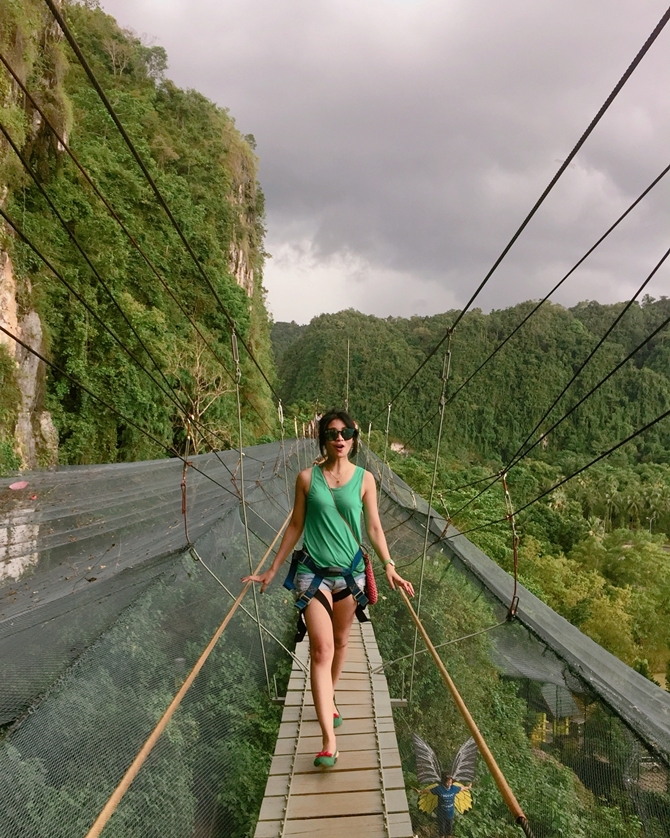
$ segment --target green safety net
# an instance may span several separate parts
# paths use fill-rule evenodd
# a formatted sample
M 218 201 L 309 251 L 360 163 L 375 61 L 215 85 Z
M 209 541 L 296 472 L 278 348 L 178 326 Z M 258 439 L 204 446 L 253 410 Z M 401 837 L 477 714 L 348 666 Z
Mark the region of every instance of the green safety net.
M 25 489 L 9 490 L 12 480 L 0 480 L 0 722 L 0 836 L 84 836 L 232 604 L 232 599 L 187 549 L 182 512 L 180 461 L 75 467 L 24 475 Z M 482 726 L 537 838 L 567 835 L 655 836 L 670 835 L 668 776 L 669 696 L 607 653 L 521 588 L 517 621 L 504 623 L 512 580 L 464 537 L 441 538 L 446 523 L 432 514 L 421 616 L 434 642 L 451 642 L 440 650 L 468 705 L 479 710 Z M 102 834 L 106 836 L 252 836 L 281 714 L 281 697 L 291 662 L 286 652 L 265 633 L 261 644 L 251 592 L 237 612 Z M 249 565 L 240 505 L 240 469 L 237 451 L 193 457 L 187 476 L 187 526 L 198 555 L 235 596 Z M 251 552 L 256 565 L 285 519 L 297 472 L 312 462 L 317 452 L 311 439 L 245 449 L 244 474 Z M 411 733 L 415 729 L 436 748 L 445 765 L 467 733 L 427 653 L 416 656 L 412 702 L 393 711 L 409 787 L 415 783 Z M 364 447 L 358 457 L 382 485 L 381 512 L 393 556 L 417 585 L 428 505 Z M 408 699 L 412 661 L 390 662 L 412 652 L 414 634 L 408 612 L 381 582 L 382 598 L 371 614 L 393 695 Z M 481 761 L 474 790 L 475 806 L 456 824 L 459 835 L 519 835 Z M 258 600 L 261 622 L 291 649 L 295 617 L 290 595 L 276 582 Z M 420 812 L 409 793 L 417 833 L 436 835 L 434 819 Z M 485 629 L 477 636 L 453 643 L 459 636 Z

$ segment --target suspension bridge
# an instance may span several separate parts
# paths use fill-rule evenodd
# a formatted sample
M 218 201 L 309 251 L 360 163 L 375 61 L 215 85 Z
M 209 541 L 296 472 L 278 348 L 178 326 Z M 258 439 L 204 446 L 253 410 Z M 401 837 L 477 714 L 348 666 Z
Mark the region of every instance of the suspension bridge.
M 1 324 L 3 334 L 164 449 L 168 460 L 26 474 L 21 481 L 0 480 L 3 578 L 0 590 L 0 830 L 6 836 L 244 835 L 255 821 L 257 837 L 309 834 L 403 838 L 414 834 L 406 788 L 412 755 L 404 751 L 406 710 L 425 710 L 420 671 L 427 684 L 435 672 L 460 724 L 474 737 L 488 773 L 480 778 L 487 795 L 496 795 L 499 829 L 552 832 L 558 804 L 534 800 L 528 789 L 512 788 L 498 762 L 514 770 L 514 754 L 493 754 L 437 649 L 486 635 L 487 654 L 501 677 L 525 689 L 530 742 L 565 746 L 565 762 L 580 774 L 584 824 L 593 823 L 599 787 L 615 788 L 645 835 L 669 829 L 670 702 L 666 694 L 591 641 L 519 584 L 515 510 L 506 485 L 506 474 L 669 323 L 666 320 L 543 434 L 538 433 L 565 394 L 670 255 L 663 255 L 501 471 L 487 478 L 482 493 L 502 480 L 508 504 L 507 516 L 458 533 L 433 507 L 445 408 L 670 170 L 668 166 L 455 392 L 450 393 L 452 334 L 670 19 L 669 8 L 452 325 L 371 421 L 384 417 L 387 449 L 393 409 L 417 375 L 446 344 L 435 415 L 438 420 L 434 471 L 428 499 L 421 499 L 391 471 L 385 452 L 381 459 L 364 448 L 365 466 L 376 475 L 386 530 L 393 532 L 393 549 L 420 562 L 416 608 L 402 595 L 408 650 L 397 659 L 383 659 L 372 624 L 355 625 L 339 693 L 345 723 L 336 771 L 316 772 L 311 764 L 318 737 L 307 673 L 308 649 L 304 643 L 293 649 L 285 616 L 291 608 L 280 589 L 262 598 L 239 577 L 262 565 L 275 548 L 290 514 L 290 485 L 318 454 L 312 440 L 285 439 L 282 400 L 235 323 L 54 1 L 44 1 L 229 326 L 233 369 L 228 369 L 5 56 L 2 65 L 220 364 L 236 394 L 238 451 L 218 451 L 224 441 L 189 413 L 189 409 L 62 214 L 8 127 L 0 122 L 0 133 L 143 351 L 140 359 L 51 262 L 23 228 L 1 207 L 2 219 L 216 453 L 194 456 L 167 446 Z M 428 564 L 457 570 L 476 603 L 482 594 L 495 617 L 486 628 L 434 644 L 422 617 L 436 591 L 424 590 Z M 244 448 L 241 351 L 257 369 L 276 403 L 281 442 Z M 509 576 L 464 537 L 478 528 L 509 520 L 515 571 Z M 667 418 L 667 410 L 535 498 L 526 507 Z M 386 673 L 403 685 L 395 716 Z M 410 661 L 408 700 L 397 662 Z M 249 790 L 267 780 L 263 800 Z

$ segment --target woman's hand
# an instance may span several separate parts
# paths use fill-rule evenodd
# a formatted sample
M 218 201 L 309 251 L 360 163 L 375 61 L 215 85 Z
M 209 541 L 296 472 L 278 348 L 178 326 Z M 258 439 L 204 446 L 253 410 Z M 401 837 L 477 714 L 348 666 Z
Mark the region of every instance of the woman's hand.
M 387 562 L 385 566 L 386 577 L 392 590 L 396 590 L 396 585 L 401 588 L 410 596 L 414 597 L 414 590 L 412 584 L 399 575 L 396 570 L 394 565 L 390 562 Z
M 249 582 L 261 583 L 260 593 L 263 593 L 276 574 L 276 571 L 272 567 L 262 574 L 256 575 L 250 575 L 243 577 L 241 581 L 244 583 Z

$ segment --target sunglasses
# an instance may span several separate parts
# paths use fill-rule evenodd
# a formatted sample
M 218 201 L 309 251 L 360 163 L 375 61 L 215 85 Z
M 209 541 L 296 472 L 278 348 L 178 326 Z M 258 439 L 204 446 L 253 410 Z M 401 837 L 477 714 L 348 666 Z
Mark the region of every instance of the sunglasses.
M 342 429 L 328 428 L 325 432 L 325 438 L 329 441 L 336 441 L 336 440 L 340 434 L 345 441 L 350 440 L 357 435 L 358 431 L 354 428 L 346 427 Z

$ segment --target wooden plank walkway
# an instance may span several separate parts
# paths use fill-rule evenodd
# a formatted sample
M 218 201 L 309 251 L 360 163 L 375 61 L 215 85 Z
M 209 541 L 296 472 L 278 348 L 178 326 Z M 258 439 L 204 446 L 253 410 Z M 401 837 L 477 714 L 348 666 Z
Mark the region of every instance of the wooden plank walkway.
M 300 667 L 294 662 L 274 756 L 254 838 L 282 838 L 286 836 L 313 836 L 317 838 L 409 838 L 413 835 L 393 721 L 388 686 L 384 675 L 373 675 L 371 670 L 382 664 L 371 623 L 353 623 L 347 659 L 336 693 L 337 702 L 343 717 L 343 725 L 336 730 L 339 753 L 338 763 L 333 769 L 314 768 L 314 755 L 321 750 L 321 737 L 308 678 Z M 296 656 L 307 666 L 309 655 L 307 639 L 296 647 Z

